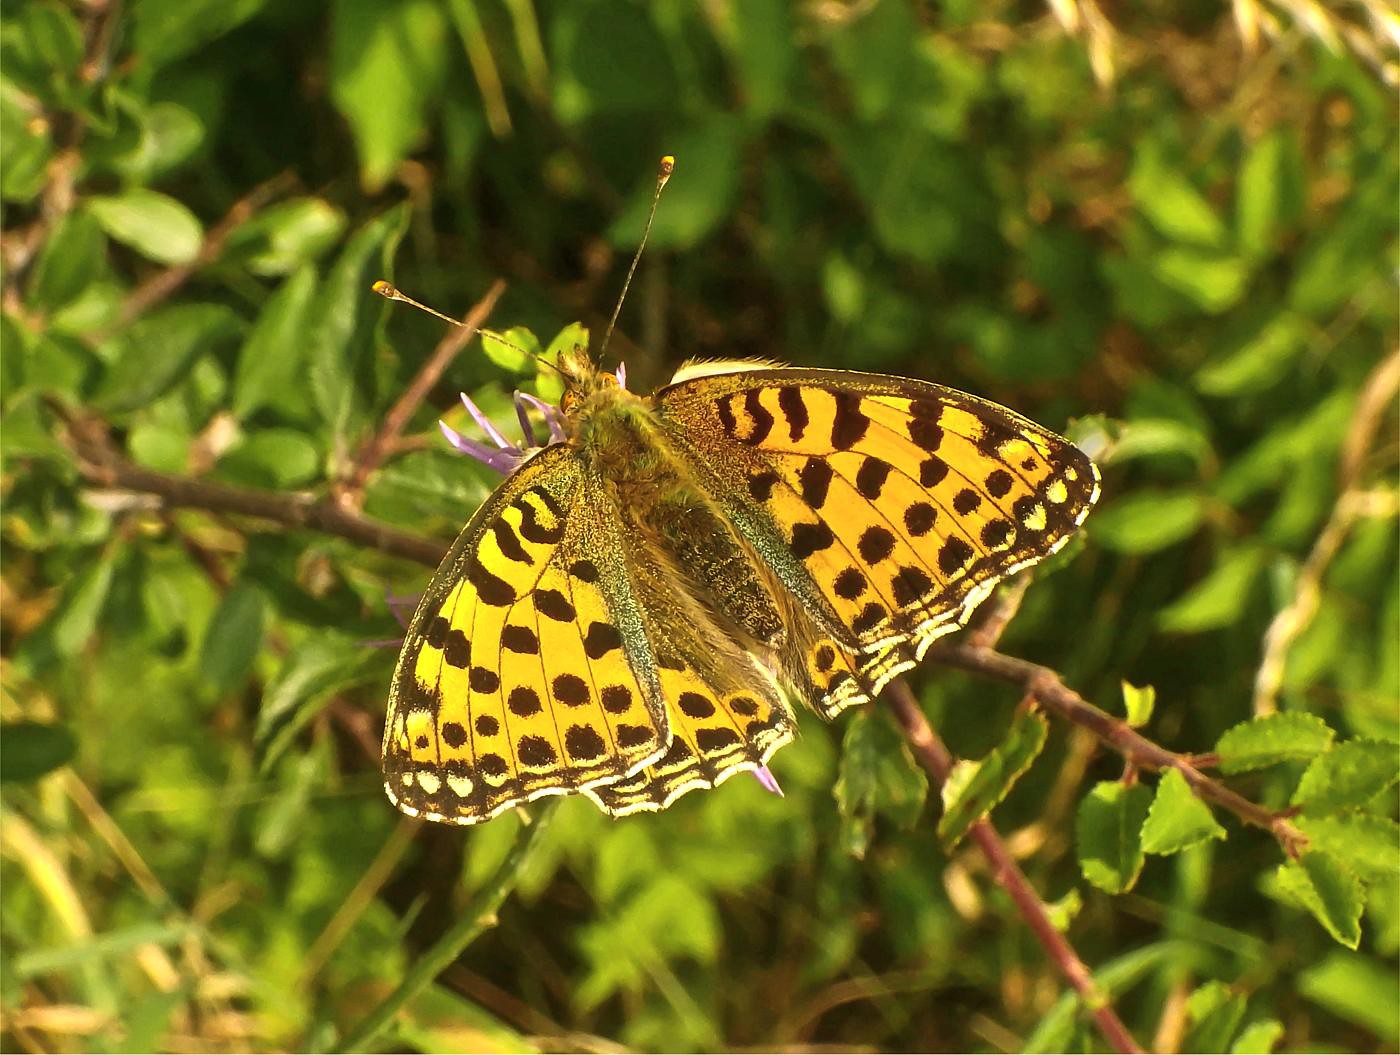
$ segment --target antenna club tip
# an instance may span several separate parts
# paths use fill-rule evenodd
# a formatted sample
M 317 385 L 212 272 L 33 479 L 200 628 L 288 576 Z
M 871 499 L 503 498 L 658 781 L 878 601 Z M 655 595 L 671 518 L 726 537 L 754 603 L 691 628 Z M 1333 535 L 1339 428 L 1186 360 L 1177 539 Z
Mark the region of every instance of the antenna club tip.
M 664 179 L 670 176 L 674 170 L 675 164 L 675 159 L 673 155 L 667 154 L 660 159 L 658 171 L 659 176 Z
M 371 288 L 374 293 L 389 299 L 397 299 L 400 294 L 396 287 L 384 280 L 378 280 L 373 283 Z

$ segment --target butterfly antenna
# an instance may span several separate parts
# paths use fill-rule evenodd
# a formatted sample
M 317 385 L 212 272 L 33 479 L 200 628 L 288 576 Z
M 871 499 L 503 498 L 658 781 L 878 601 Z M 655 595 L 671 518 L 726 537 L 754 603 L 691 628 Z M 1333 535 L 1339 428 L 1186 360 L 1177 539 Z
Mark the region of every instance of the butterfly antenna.
M 623 304 L 648 238 L 652 226 L 660 196 L 674 169 L 675 161 L 673 155 L 665 155 L 660 160 L 655 188 L 642 238 L 632 260 L 619 297 L 611 317 L 598 354 L 600 360 L 607 349 Z
M 481 327 L 470 327 L 465 323 L 426 305 L 404 293 L 392 284 L 384 280 L 377 280 L 371 287 L 374 292 L 389 300 L 405 303 L 437 318 L 460 328 L 471 328 L 484 336 L 490 337 L 517 352 L 557 372 L 563 374 L 556 365 L 523 347 L 497 331 Z

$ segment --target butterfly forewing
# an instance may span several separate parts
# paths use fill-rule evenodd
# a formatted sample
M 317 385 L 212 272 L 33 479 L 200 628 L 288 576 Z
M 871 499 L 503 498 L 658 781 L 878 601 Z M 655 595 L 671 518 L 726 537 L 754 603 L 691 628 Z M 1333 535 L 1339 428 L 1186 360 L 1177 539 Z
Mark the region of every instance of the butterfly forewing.
M 773 571 L 823 631 L 806 644 L 805 666 L 817 691 L 819 709 L 832 713 L 864 698 L 913 661 L 933 639 L 957 627 L 998 580 L 1055 552 L 1077 528 L 1098 496 L 1098 474 L 1090 459 L 1069 442 L 993 403 L 925 382 L 847 372 L 773 368 L 712 375 L 682 382 L 658 393 L 658 407 L 676 447 L 695 463 L 736 525 L 770 561 Z
M 563 445 L 548 448 L 515 472 L 474 516 L 443 562 L 411 622 L 395 675 L 383 747 L 386 788 L 391 799 L 408 814 L 465 823 L 486 819 L 515 803 L 623 778 L 664 754 L 671 740 L 657 684 L 635 674 L 624 647 L 625 637 L 644 650 L 640 618 L 622 561 L 617 529 L 587 485 L 576 453 Z

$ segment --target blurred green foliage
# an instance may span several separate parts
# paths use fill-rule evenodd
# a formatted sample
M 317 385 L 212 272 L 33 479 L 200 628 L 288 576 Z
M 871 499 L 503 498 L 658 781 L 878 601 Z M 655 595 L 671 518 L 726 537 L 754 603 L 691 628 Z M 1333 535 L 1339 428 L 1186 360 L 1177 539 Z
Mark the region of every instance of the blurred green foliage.
M 1309 853 L 1287 862 L 1274 840 L 1198 800 L 1178 775 L 1123 782 L 1122 764 L 1085 733 L 1015 715 L 1016 693 L 928 664 L 910 678 L 926 710 L 965 765 L 944 793 L 948 843 L 997 803 L 994 818 L 1136 1037 L 1184 1051 L 1369 1050 L 1400 1044 L 1400 840 L 1394 792 L 1400 697 L 1400 596 L 1396 594 L 1396 125 L 1394 40 L 1360 13 L 1243 0 L 1116 9 L 910 0 L 265 0 L 0 1 L 3 803 L 0 814 L 0 1003 L 6 1049 L 167 1050 L 329 1047 L 397 982 L 508 854 L 520 822 L 414 830 L 379 791 L 376 746 L 397 633 L 384 593 L 413 593 L 424 569 L 313 531 L 292 531 L 91 487 L 80 478 L 66 418 L 99 415 L 125 458 L 157 472 L 290 493 L 326 494 L 442 335 L 428 317 L 393 308 L 367 291 L 380 275 L 447 312 L 461 312 L 497 277 L 510 284 L 491 319 L 547 336 L 578 320 L 599 334 L 639 234 L 657 157 L 679 159 L 614 347 L 639 387 L 662 381 L 684 357 L 765 357 L 930 377 L 1069 428 L 1106 468 L 1087 540 L 1038 573 L 1002 646 L 1061 670 L 1069 683 L 1173 751 L 1216 752 L 1232 786 L 1268 808 L 1298 807 Z M 889 717 L 808 715 L 799 741 L 774 761 L 786 799 L 743 777 L 656 816 L 609 822 L 581 800 L 563 804 L 519 875 L 497 923 L 411 1004 L 379 1043 L 414 1050 L 787 1047 L 1094 1051 L 1103 1045 L 972 848 L 943 849 L 940 815 Z M 495 481 L 443 449 L 433 421 L 457 422 L 456 391 L 508 421 L 508 390 L 554 393 L 508 347 L 461 355 L 415 417 L 408 445 L 368 481 L 366 513 L 450 539 Z

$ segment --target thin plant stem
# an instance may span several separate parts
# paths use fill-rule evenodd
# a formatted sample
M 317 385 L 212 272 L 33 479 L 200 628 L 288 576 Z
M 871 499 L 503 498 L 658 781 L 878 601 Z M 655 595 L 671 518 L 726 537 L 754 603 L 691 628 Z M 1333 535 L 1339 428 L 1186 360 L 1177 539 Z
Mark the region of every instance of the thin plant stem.
M 371 1043 L 391 1022 L 396 1014 L 411 1000 L 431 984 L 438 975 L 453 963 L 472 942 L 495 921 L 497 911 L 514 888 L 527 855 L 554 814 L 557 802 L 547 802 L 535 811 L 531 822 L 522 827 L 509 853 L 493 875 L 473 896 L 454 924 L 428 949 L 420 954 L 397 988 L 345 1034 L 337 1049 L 343 1052 L 365 1052 Z
M 1092 974 L 1065 937 L 1051 922 L 1047 909 L 990 821 L 984 817 L 971 826 L 969 833 L 991 866 L 994 880 L 1008 893 L 1022 918 L 1057 970 L 1076 991 L 1105 1038 L 1117 1053 L 1137 1053 L 1143 1050 L 1115 1013 L 1106 994 L 1093 979 Z M 945 782 L 953 767 L 954 759 L 928 722 L 908 686 L 899 678 L 887 687 L 884 696 L 893 710 L 917 761 L 940 786 Z

